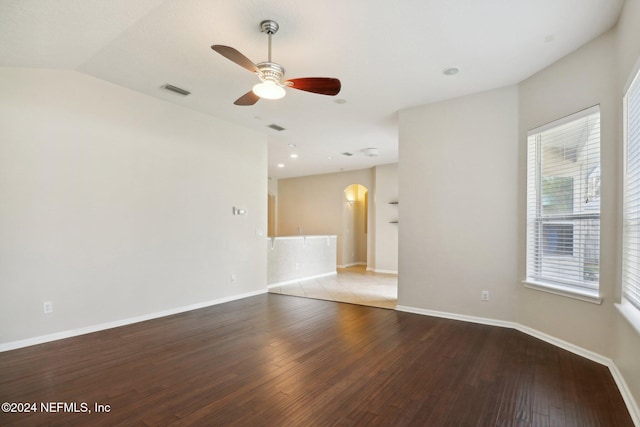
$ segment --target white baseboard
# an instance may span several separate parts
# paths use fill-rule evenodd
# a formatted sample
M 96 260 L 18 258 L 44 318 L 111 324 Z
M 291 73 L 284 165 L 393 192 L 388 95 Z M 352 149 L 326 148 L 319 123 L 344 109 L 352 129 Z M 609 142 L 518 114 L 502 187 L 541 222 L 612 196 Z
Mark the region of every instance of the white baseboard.
M 515 322 L 514 328 L 524 333 L 561 348 L 570 352 L 586 358 L 602 365 L 609 366 L 613 363 L 612 359 L 606 357 L 594 352 L 542 332 L 532 328 L 516 323 Z
M 267 285 L 267 289 L 273 288 L 274 287 L 286 285 L 308 280 L 331 276 L 338 274 L 334 270 L 334 272 L 330 272 L 317 275 L 303 277 L 275 283 Z
M 419 308 L 397 305 L 396 310 L 410 313 L 443 318 L 481 324 L 510 328 L 515 328 L 516 323 L 493 319 L 471 316 L 425 309 Z
M 568 342 L 515 322 L 479 317 L 458 314 L 398 305 L 395 310 L 416 314 L 450 319 L 488 325 L 515 329 L 526 334 L 583 357 L 600 364 L 608 367 L 626 405 L 632 419 L 635 425 L 640 427 L 640 410 L 623 377 L 612 359 Z
M 634 399 L 632 395 L 624 378 L 613 361 L 612 361 L 611 365 L 608 366 L 616 383 L 626 405 L 632 419 L 635 425 L 636 426 L 640 427 L 640 408 L 637 403 Z
M 353 262 L 355 263 L 350 263 L 343 265 L 337 265 L 338 268 L 346 268 L 356 266 L 365 265 L 366 267 L 367 263 L 365 262 Z
M 398 275 L 398 271 L 396 270 L 375 269 L 374 269 L 372 270 L 376 273 L 381 273 Z
M 211 306 L 266 293 L 266 289 L 255 291 L 189 305 L 133 317 L 104 323 L 71 330 L 63 331 L 51 334 L 10 342 L 0 343 L 0 352 L 3 352 L 30 346 L 63 339 L 114 328 L 145 321 L 168 316 Z

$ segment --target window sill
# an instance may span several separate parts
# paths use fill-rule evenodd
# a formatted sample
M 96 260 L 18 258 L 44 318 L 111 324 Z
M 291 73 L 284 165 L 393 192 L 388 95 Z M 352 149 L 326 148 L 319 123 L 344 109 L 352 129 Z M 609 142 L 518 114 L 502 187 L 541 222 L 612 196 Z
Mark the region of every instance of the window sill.
M 640 310 L 637 309 L 623 298 L 622 303 L 618 304 L 614 304 L 620 313 L 630 324 L 634 328 L 639 335 L 640 333 Z
M 602 299 L 599 295 L 598 291 L 595 290 L 591 291 L 585 289 L 584 291 L 567 286 L 558 285 L 540 282 L 526 280 L 522 282 L 526 288 L 554 294 L 587 302 L 595 304 L 602 304 Z

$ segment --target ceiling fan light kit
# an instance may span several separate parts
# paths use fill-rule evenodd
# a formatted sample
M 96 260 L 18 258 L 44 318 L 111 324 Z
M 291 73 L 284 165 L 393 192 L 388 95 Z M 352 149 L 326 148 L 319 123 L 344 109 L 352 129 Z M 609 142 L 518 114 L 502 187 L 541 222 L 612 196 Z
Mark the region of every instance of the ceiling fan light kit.
M 254 85 L 252 90 L 254 94 L 255 94 L 261 98 L 273 100 L 280 99 L 284 97 L 286 93 L 285 90 L 274 82 L 269 80 L 266 80 L 261 83 Z
M 256 64 L 232 47 L 220 45 L 212 45 L 211 48 L 231 61 L 256 74 L 262 82 L 253 86 L 253 90 L 246 93 L 236 100 L 234 104 L 243 106 L 254 105 L 260 98 L 271 99 L 279 99 L 285 96 L 287 87 L 313 93 L 334 96 L 340 92 L 341 84 L 339 80 L 334 78 L 316 77 L 299 78 L 284 80 L 285 71 L 283 67 L 271 60 L 271 37 L 279 30 L 279 25 L 274 20 L 265 20 L 261 22 L 261 31 L 267 33 L 269 39 L 268 44 L 268 61 Z

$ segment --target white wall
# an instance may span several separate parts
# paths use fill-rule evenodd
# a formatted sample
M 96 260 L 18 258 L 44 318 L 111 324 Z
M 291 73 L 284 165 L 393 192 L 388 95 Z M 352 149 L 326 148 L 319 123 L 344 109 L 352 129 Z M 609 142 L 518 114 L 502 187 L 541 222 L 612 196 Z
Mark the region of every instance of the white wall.
M 635 71 L 640 70 L 640 0 L 626 0 L 625 5 L 616 33 L 618 75 L 616 81 L 616 89 L 618 118 L 621 116 L 621 105 L 620 100 L 626 88 L 627 83 Z M 618 368 L 623 375 L 636 400 L 636 404 L 640 407 L 640 334 L 621 316 L 616 312 L 612 329 L 615 336 L 614 343 L 611 349 L 612 356 Z M 617 141 L 622 141 L 621 119 L 618 119 L 618 128 Z M 619 222 L 617 230 L 621 231 L 621 207 L 617 216 Z M 616 289 L 619 294 L 619 288 L 617 284 L 621 283 L 621 277 L 619 273 L 616 277 Z M 620 273 L 621 260 L 617 259 L 616 268 Z M 621 193 L 619 193 L 617 203 L 621 206 Z M 618 169 L 618 176 L 621 180 L 621 165 Z M 619 157 L 622 148 L 618 147 Z M 622 242 L 618 241 L 618 250 Z
M 520 136 L 519 187 L 522 191 L 519 202 L 520 236 L 519 279 L 525 278 L 526 256 L 524 249 L 526 244 L 526 135 L 529 130 L 597 104 L 601 107 L 601 168 L 602 172 L 601 201 L 601 230 L 600 293 L 606 302 L 601 306 L 530 289 L 519 287 L 521 293 L 519 315 L 519 322 L 533 328 L 608 356 L 612 344 L 611 323 L 614 309 L 612 305 L 617 288 L 616 277 L 618 245 L 617 232 L 617 188 L 620 183 L 617 177 L 620 165 L 621 148 L 616 131 L 620 118 L 617 112 L 617 104 L 622 100 L 615 96 L 615 39 L 613 32 L 609 32 L 519 84 L 520 106 Z
M 620 262 L 622 139 L 622 98 L 625 85 L 634 69 L 640 68 L 640 0 L 627 0 L 618 27 L 519 84 L 516 89 L 510 87 L 400 112 L 400 196 L 402 212 L 400 228 L 399 305 L 514 322 L 612 359 L 636 403 L 640 400 L 640 336 L 614 308 L 620 300 Z M 601 159 L 602 169 L 600 290 L 604 302 L 599 305 L 522 287 L 526 258 L 526 134 L 528 130 L 596 104 L 601 108 Z M 479 291 L 482 287 L 491 290 L 490 303 L 479 303 Z
M 640 402 L 640 336 L 617 311 L 614 304 L 620 302 L 621 235 L 622 131 L 622 99 L 625 84 L 640 56 L 640 1 L 627 0 L 618 27 L 581 48 L 520 84 L 520 139 L 521 150 L 519 184 L 523 192 L 526 185 L 526 156 L 524 152 L 527 130 L 596 104 L 601 104 L 601 159 L 602 181 L 601 215 L 600 293 L 604 300 L 601 306 L 528 289 L 521 288 L 519 319 L 520 323 L 608 357 L 614 361 L 636 402 Z M 523 194 L 519 203 L 520 219 L 520 237 L 519 276 L 524 277 L 525 271 L 524 238 L 525 199 Z
M 278 192 L 278 180 L 277 178 L 269 177 L 268 180 L 268 192 L 269 194 L 277 196 Z
M 390 221 L 398 220 L 403 204 L 389 204 L 389 202 L 399 201 L 398 194 L 398 163 L 384 165 L 375 167 L 375 200 L 374 204 L 376 213 L 375 222 L 376 239 L 375 240 L 375 271 L 380 272 L 398 273 L 398 235 L 400 224 L 392 224 Z
M 73 71 L 0 68 L 0 263 L 0 344 L 100 324 L 266 289 L 266 220 L 267 168 L 266 137 L 219 120 Z M 54 313 L 43 315 L 42 301 L 53 301 Z M 232 205 L 248 210 L 247 216 L 232 216 Z M 229 279 L 233 272 L 239 280 L 232 286 Z
M 514 320 L 517 308 L 517 221 L 518 115 L 517 88 L 514 86 L 407 110 L 400 111 L 399 196 L 401 212 L 399 228 L 399 305 L 403 306 L 506 320 Z M 481 290 L 490 290 L 490 302 L 481 302 Z

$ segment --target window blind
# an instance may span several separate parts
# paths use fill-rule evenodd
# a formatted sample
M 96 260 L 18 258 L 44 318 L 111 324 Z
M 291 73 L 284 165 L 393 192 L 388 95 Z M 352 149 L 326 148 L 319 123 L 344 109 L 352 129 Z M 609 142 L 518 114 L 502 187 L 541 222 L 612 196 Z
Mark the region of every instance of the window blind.
M 624 298 L 640 310 L 640 81 L 637 73 L 625 96 L 624 101 L 625 112 L 624 119 L 625 158 L 624 163 L 623 212 L 623 266 L 622 277 Z
M 599 290 L 600 228 L 600 115 L 599 106 L 595 106 L 528 132 L 527 189 L 527 281 L 582 290 Z

